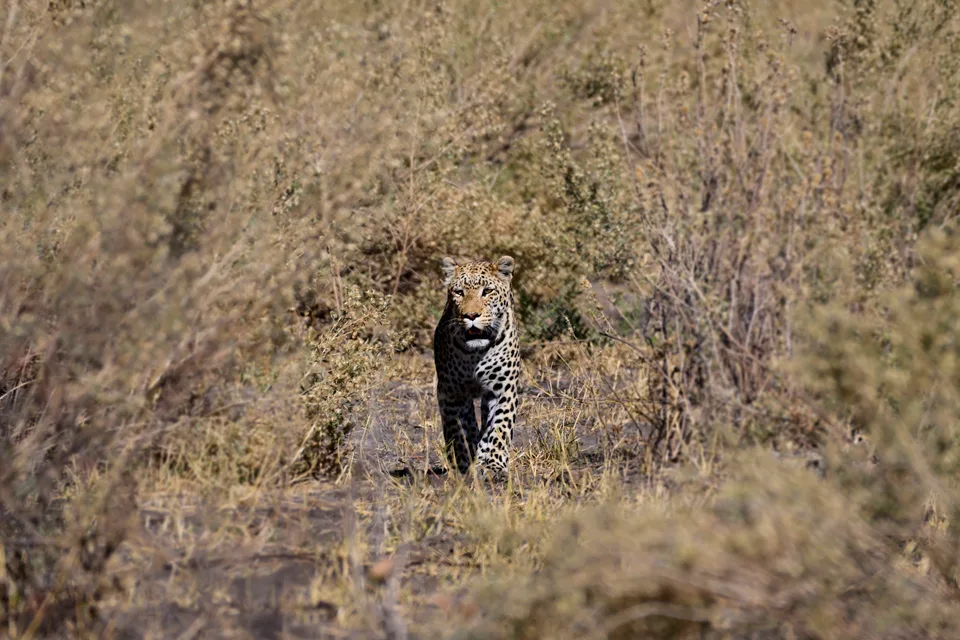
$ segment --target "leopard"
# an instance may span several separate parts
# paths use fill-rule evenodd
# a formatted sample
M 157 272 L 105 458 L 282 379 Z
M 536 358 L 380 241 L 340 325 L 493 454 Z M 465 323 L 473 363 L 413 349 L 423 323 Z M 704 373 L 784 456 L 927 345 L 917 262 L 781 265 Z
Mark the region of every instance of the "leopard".
M 467 474 L 473 464 L 485 476 L 502 480 L 507 474 L 519 403 L 518 391 L 521 368 L 521 355 L 512 284 L 516 260 L 505 254 L 497 262 L 477 261 L 459 263 L 450 257 L 444 257 L 440 264 L 447 295 L 446 305 L 434 333 L 434 359 L 437 378 L 436 389 L 447 461 L 462 474 Z M 474 402 L 480 398 L 480 422 L 478 426 Z

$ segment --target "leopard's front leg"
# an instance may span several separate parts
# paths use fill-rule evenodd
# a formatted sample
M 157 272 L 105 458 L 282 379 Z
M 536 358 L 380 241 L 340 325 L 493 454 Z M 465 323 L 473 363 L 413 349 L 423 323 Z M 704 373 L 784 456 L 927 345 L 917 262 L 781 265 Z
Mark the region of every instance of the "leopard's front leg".
M 483 429 L 481 433 L 477 454 L 478 465 L 497 474 L 507 474 L 518 404 L 516 379 L 494 386 L 499 388 L 485 390 L 482 396 Z
M 462 394 L 451 393 L 438 386 L 438 402 L 441 415 L 442 427 L 445 443 L 445 450 L 448 461 L 462 473 L 466 474 L 476 454 L 477 444 L 480 438 L 474 409 L 473 398 Z

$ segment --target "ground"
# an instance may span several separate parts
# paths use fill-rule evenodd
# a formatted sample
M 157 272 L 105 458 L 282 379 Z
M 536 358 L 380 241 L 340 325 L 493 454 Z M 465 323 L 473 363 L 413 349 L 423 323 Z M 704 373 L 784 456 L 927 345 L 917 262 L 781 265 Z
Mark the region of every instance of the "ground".
M 380 558 L 397 558 L 393 574 L 399 582 L 398 614 L 415 633 L 453 615 L 470 615 L 470 604 L 457 605 L 467 580 L 483 571 L 474 544 L 464 538 L 464 515 L 450 510 L 470 492 L 520 511 L 550 495 L 569 495 L 571 479 L 597 481 L 604 452 L 588 422 L 570 425 L 575 433 L 564 434 L 566 446 L 576 445 L 567 458 L 548 459 L 560 444 L 552 431 L 554 418 L 577 392 L 570 380 L 533 380 L 524 384 L 522 418 L 515 440 L 514 486 L 476 488 L 456 475 L 424 474 L 441 463 L 434 391 L 428 378 L 429 354 L 424 354 L 421 382 L 387 381 L 372 393 L 375 403 L 368 426 L 352 434 L 355 455 L 350 472 L 338 482 L 306 481 L 287 487 L 241 487 L 228 502 L 146 493 L 138 506 L 138 529 L 117 561 L 135 583 L 130 597 L 105 608 L 111 622 L 122 635 L 157 637 L 233 637 L 238 633 L 260 638 L 382 637 L 382 620 L 368 616 L 373 604 L 386 596 L 367 573 Z M 619 466 L 625 473 L 638 466 L 625 457 Z M 619 446 L 635 453 L 630 433 Z

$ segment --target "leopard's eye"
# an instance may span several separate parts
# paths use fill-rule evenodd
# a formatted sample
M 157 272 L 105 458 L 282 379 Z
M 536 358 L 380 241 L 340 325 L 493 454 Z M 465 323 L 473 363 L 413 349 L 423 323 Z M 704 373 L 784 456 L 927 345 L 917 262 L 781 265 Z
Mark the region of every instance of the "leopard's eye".
M 460 297 L 462 297 L 464 292 L 463 291 L 462 289 L 456 289 L 452 292 L 455 296 Z
M 493 293 L 493 289 L 488 287 L 486 287 L 482 290 L 481 294 L 484 298 L 492 293 Z

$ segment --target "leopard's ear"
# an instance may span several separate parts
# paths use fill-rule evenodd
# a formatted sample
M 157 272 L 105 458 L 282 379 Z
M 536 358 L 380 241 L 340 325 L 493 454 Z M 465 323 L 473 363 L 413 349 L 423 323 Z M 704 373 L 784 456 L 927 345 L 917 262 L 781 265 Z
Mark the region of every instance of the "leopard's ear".
M 510 282 L 515 268 L 515 260 L 511 256 L 505 255 L 497 261 L 497 267 L 499 274 L 505 281 Z
M 441 267 L 444 277 L 444 285 L 449 286 L 455 275 L 457 264 L 453 258 L 449 257 L 444 257 L 441 262 Z

